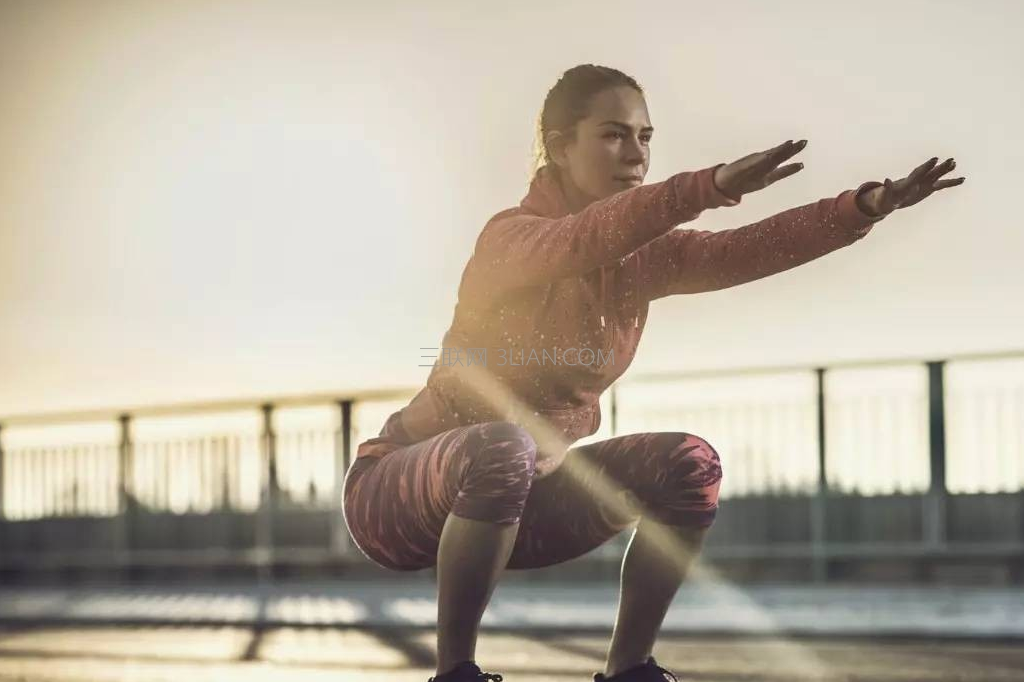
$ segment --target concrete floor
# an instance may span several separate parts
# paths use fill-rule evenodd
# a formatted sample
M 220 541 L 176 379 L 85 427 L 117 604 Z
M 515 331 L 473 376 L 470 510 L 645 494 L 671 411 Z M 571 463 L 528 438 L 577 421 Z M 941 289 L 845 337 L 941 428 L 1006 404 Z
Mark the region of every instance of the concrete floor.
M 374 629 L 318 627 L 255 629 L 237 626 L 7 626 L 0 628 L 0 680 L 34 682 L 171 682 L 239 681 L 424 682 L 434 671 L 434 632 L 430 629 Z M 1019 641 L 999 640 L 800 638 L 675 635 L 661 637 L 654 652 L 660 664 L 675 671 L 681 681 L 877 680 L 881 681 L 962 680 L 994 682 L 1024 680 L 1024 650 Z M 559 631 L 537 634 L 485 631 L 478 642 L 477 660 L 485 671 L 502 673 L 505 682 L 589 682 L 603 664 L 609 633 L 587 634 Z

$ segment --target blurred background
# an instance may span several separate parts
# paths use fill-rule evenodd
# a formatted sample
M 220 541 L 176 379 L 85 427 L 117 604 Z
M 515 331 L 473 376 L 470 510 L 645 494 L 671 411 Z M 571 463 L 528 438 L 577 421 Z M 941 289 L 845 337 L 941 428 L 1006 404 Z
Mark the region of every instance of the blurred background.
M 1024 101 L 1018 87 L 1024 5 L 1014 1 L 788 2 L 507 3 L 429 2 L 4 2 L 0 7 L 0 626 L 195 623 L 253 626 L 431 627 L 434 570 L 394 574 L 371 564 L 351 543 L 340 512 L 340 485 L 356 449 L 423 385 L 422 347 L 437 346 L 451 319 L 462 269 L 487 218 L 520 202 L 528 187 L 536 119 L 547 92 L 564 70 L 582 62 L 614 66 L 640 81 L 656 128 L 648 183 L 806 137 L 805 171 L 728 210 L 710 211 L 685 228 L 727 230 L 877 179 L 901 177 L 930 157 L 954 157 L 967 182 L 878 223 L 867 238 L 796 269 L 731 289 L 657 301 L 633 365 L 603 399 L 604 422 L 586 442 L 637 431 L 670 430 L 697 433 L 722 453 L 722 506 L 694 583 L 684 587 L 666 622 L 665 632 L 1024 637 L 1024 314 L 1024 235 L 1009 205 L 1022 179 Z M 611 624 L 625 533 L 585 557 L 544 570 L 507 572 L 483 625 L 532 632 Z M 24 657 L 28 679 L 47 656 L 12 656 L 0 635 L 0 672 Z M 432 654 L 390 642 L 401 670 Z M 840 675 L 819 656 L 813 670 L 786 668 L 779 674 Z M 251 662 L 264 644 L 242 637 Z M 918 680 L 954 673 L 940 666 Z

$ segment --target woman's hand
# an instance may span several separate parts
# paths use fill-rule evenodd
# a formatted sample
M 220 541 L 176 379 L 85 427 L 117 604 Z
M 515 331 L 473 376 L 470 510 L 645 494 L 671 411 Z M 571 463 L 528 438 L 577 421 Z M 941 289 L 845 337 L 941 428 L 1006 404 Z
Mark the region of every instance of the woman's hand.
M 720 191 L 734 199 L 739 199 L 742 195 L 762 189 L 779 180 L 794 174 L 803 168 L 803 163 L 794 163 L 779 167 L 781 163 L 792 157 L 806 146 L 807 140 L 794 142 L 790 140 L 775 148 L 747 155 L 736 161 L 717 167 L 713 177 L 714 183 Z
M 934 157 L 915 169 L 906 177 L 896 181 L 886 178 L 884 183 L 865 189 L 855 198 L 860 210 L 873 217 L 885 216 L 898 208 L 905 208 L 919 202 L 938 190 L 959 185 L 965 181 L 964 177 L 952 179 L 938 180 L 941 176 L 951 171 L 955 166 L 954 158 L 950 158 L 937 166 L 938 157 Z

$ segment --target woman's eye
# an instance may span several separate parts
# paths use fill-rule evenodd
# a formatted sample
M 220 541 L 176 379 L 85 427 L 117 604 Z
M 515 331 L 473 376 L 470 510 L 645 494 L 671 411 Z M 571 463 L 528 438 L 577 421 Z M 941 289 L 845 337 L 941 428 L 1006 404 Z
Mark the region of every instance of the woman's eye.
M 606 135 L 605 137 L 609 139 L 615 138 L 624 137 L 624 134 L 619 132 L 613 132 Z M 644 135 L 646 136 L 641 136 L 640 140 L 645 143 L 649 144 L 651 140 L 651 136 Z

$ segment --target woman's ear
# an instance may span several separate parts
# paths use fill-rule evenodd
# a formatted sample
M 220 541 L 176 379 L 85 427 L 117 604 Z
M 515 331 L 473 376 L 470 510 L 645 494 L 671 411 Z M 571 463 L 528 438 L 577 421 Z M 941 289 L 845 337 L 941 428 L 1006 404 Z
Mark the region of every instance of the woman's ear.
M 548 157 L 551 161 L 561 168 L 565 168 L 568 163 L 565 151 L 565 147 L 567 142 L 567 137 L 560 131 L 548 131 L 545 136 L 545 147 L 547 151 Z

